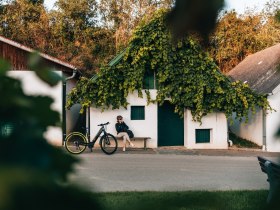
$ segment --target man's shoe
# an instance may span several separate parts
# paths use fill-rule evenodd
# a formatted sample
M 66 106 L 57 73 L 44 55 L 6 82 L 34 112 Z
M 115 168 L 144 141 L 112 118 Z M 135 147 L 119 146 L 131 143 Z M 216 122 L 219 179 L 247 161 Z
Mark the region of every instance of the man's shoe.
M 126 150 L 125 146 L 124 148 L 123 146 L 123 152 L 127 151 Z

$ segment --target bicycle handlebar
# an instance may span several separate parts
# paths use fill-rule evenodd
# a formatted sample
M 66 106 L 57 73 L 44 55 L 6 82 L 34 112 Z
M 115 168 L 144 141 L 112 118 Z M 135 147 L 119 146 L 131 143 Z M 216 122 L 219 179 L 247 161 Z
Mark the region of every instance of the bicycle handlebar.
M 110 124 L 108 121 L 107 123 L 101 124 L 97 125 L 99 126 L 102 126 Z

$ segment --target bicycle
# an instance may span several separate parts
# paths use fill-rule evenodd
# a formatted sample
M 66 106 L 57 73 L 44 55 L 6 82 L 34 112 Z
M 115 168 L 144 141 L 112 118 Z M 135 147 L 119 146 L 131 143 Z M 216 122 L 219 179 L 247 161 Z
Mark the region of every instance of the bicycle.
M 104 124 L 100 124 L 97 126 L 101 126 L 101 127 L 97 133 L 93 140 L 88 142 L 89 130 L 87 127 L 85 136 L 83 133 L 77 132 L 73 132 L 69 134 L 66 138 L 65 142 L 65 146 L 67 151 L 73 154 L 79 154 L 85 151 L 86 147 L 88 147 L 91 151 L 92 153 L 92 147 L 93 149 L 95 143 L 100 136 L 99 144 L 102 150 L 105 154 L 110 155 L 114 153 L 117 149 L 118 147 L 118 143 L 115 137 L 111 134 L 106 132 L 105 126 L 109 124 L 109 122 L 108 122 Z M 101 136 L 102 132 L 104 134 Z

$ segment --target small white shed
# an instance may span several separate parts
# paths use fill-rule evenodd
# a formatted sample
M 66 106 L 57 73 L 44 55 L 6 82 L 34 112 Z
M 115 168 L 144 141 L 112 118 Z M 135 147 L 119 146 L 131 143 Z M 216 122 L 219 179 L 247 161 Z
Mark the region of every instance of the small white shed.
M 90 111 L 91 119 L 90 123 L 91 127 L 91 134 L 94 135 L 98 129 L 97 125 L 101 123 L 110 122 L 107 128 L 110 133 L 116 135 L 115 125 L 117 116 L 122 115 L 129 128 L 133 131 L 136 137 L 151 137 L 151 139 L 147 141 L 147 148 L 156 148 L 160 146 L 184 146 L 189 149 L 228 149 L 227 136 L 228 132 L 226 115 L 222 113 L 212 113 L 202 118 L 202 124 L 193 121 L 190 110 L 185 110 L 184 118 L 180 118 L 178 114 L 174 113 L 174 105 L 170 104 L 168 100 L 161 106 L 156 103 L 147 105 L 147 101 L 146 98 L 139 98 L 137 92 L 134 93 L 129 95 L 127 99 L 129 104 L 128 109 L 107 110 L 103 112 L 99 109 L 91 107 Z M 157 93 L 157 89 L 150 89 L 152 99 L 155 99 Z M 143 147 L 143 142 L 136 142 L 136 147 Z M 143 95 L 145 96 L 144 90 Z

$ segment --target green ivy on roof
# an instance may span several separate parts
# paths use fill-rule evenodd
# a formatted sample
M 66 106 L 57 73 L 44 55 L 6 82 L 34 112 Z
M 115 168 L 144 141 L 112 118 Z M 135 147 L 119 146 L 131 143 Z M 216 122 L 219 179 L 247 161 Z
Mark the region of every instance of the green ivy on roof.
M 67 107 L 69 108 L 76 103 L 81 103 L 84 108 L 91 105 L 104 109 L 110 108 L 115 109 L 122 107 L 126 108 L 128 104 L 127 99 L 128 94 L 136 90 L 139 97 L 143 97 L 143 79 L 146 72 L 155 72 L 158 83 L 157 97 L 156 100 L 151 100 L 149 90 L 145 90 L 147 97 L 147 103 L 156 102 L 162 104 L 168 97 L 175 106 L 175 111 L 183 118 L 185 108 L 190 109 L 194 120 L 201 122 L 202 117 L 210 113 L 219 111 L 224 112 L 228 119 L 235 111 L 237 118 L 247 117 L 250 110 L 254 113 L 256 106 L 262 107 L 264 109 L 271 109 L 265 95 L 259 95 L 251 90 L 247 85 L 238 81 L 232 82 L 224 75 L 220 72 L 217 66 L 201 46 L 190 37 L 188 37 L 175 43 L 172 41 L 170 32 L 166 24 L 166 10 L 160 10 L 154 14 L 153 18 L 143 20 L 134 32 L 128 47 L 110 62 L 109 65 L 102 67 L 95 79 L 90 80 L 83 78 L 79 81 L 77 85 L 70 93 L 68 97 Z

